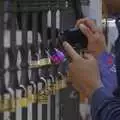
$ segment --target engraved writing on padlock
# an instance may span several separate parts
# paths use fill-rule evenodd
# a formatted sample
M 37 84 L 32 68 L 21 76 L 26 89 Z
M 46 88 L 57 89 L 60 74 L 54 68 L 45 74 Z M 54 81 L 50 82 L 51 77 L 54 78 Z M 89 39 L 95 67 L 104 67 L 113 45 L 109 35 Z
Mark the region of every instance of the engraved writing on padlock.
M 43 104 L 47 104 L 48 100 L 48 95 L 45 94 L 45 88 L 42 88 L 42 83 L 41 82 L 37 84 L 38 90 L 37 98 L 38 102 L 38 103 Z
M 46 94 L 45 90 L 41 90 L 40 92 L 39 90 L 38 97 L 38 102 L 42 104 L 47 104 L 48 102 L 48 94 Z

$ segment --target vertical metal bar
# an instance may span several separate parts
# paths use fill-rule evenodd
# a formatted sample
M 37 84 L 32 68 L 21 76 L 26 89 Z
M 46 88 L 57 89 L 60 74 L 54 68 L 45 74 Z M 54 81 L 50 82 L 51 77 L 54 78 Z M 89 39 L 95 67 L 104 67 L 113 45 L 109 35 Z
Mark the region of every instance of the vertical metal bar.
M 22 93 L 22 97 L 25 97 L 26 99 L 27 95 L 27 88 L 29 84 L 28 71 L 28 50 L 27 35 L 27 13 L 22 13 L 22 45 L 20 49 L 22 59 L 21 66 L 21 71 L 22 69 L 20 84 L 22 85 L 23 89 Z M 27 104 L 26 106 L 22 108 L 22 120 L 27 120 L 28 116 L 27 113 L 28 113 Z
M 31 53 L 32 57 L 31 55 L 33 61 L 37 61 L 38 59 L 39 53 L 40 55 L 39 50 L 39 44 L 41 43 L 38 43 L 38 26 L 39 27 L 42 27 L 38 25 L 38 21 L 39 23 L 38 18 L 39 20 L 38 14 L 37 12 L 33 12 L 32 15 L 32 36 L 33 36 L 31 49 Z M 38 95 L 38 94 L 41 89 L 41 87 L 39 89 L 39 85 L 41 86 L 42 84 L 41 79 L 40 81 L 39 70 L 38 68 L 35 68 L 31 70 L 31 82 L 33 82 L 36 87 L 36 88 L 33 89 L 36 90 L 36 91 L 35 95 Z M 36 103 L 33 103 L 32 106 L 32 114 L 33 112 L 32 116 L 32 120 L 41 120 L 42 118 L 42 113 L 41 108 L 42 110 L 42 106 L 38 101 L 38 96 L 37 96 L 36 101 Z M 39 28 L 40 29 L 42 28 Z
M 50 108 L 51 115 L 50 116 L 50 120 L 55 120 L 56 109 L 54 108 L 56 108 L 55 105 L 55 95 L 53 95 L 55 94 L 51 95 L 51 99 Z M 55 78 L 54 77 L 54 79 L 55 79 Z M 52 82 L 52 84 L 53 84 L 53 83 Z
M 56 113 L 55 113 L 55 120 L 60 120 L 60 105 L 59 105 L 60 100 L 59 100 L 60 98 L 59 97 L 60 97 L 60 92 L 58 90 L 56 94 L 56 97 L 55 97 L 55 106 L 56 108 L 55 109 L 56 109 Z M 58 29 L 60 31 L 62 27 L 62 20 L 61 19 L 62 19 L 62 14 L 61 11 L 59 7 L 59 10 L 58 10 L 59 12 L 56 13 L 60 13 L 57 15 L 58 18 L 57 19 L 60 22 L 58 24 L 59 24 Z M 58 5 L 60 1 L 58 0 Z M 60 6 L 59 6 L 60 7 Z
M 81 4 L 80 0 L 72 0 L 72 2 L 71 0 L 74 11 L 76 19 L 76 20 L 82 18 L 83 16 L 82 11 Z
M 51 11 L 52 16 L 51 14 L 51 32 L 52 30 L 51 35 L 52 36 L 51 41 L 53 46 L 55 49 L 56 43 L 56 10 L 57 9 Z M 55 120 L 56 109 L 55 104 L 55 95 L 51 95 L 51 120 Z M 57 76 L 57 70 L 58 66 L 54 65 L 52 68 L 52 73 L 54 77 L 55 80 L 57 78 L 56 74 Z
M 45 47 L 43 48 L 48 48 L 47 34 L 47 12 L 45 11 L 43 11 L 42 16 L 42 36 L 43 34 L 42 45 Z M 41 54 L 43 55 L 43 58 L 45 56 L 46 58 L 46 54 Z M 41 52 L 43 53 L 43 51 Z
M 57 108 L 58 114 L 59 115 L 55 117 L 57 117 L 57 120 L 62 120 L 62 116 L 63 118 L 62 113 L 62 105 L 60 103 L 60 91 L 59 91 L 56 96 L 56 104 L 60 107 Z M 62 15 L 63 12 L 60 8 L 60 29 L 59 27 L 60 31 L 63 31 L 63 13 Z M 64 67 L 65 67 L 65 66 L 64 65 Z
M 22 97 L 22 93 L 21 93 L 23 90 L 20 86 L 19 84 L 18 87 L 16 90 L 16 120 L 22 120 L 22 108 L 20 104 L 19 103 L 19 102 Z M 21 60 L 21 56 L 20 51 L 18 51 L 17 60 L 17 65 L 20 66 Z M 18 74 L 18 80 L 20 83 L 21 73 L 21 69 L 19 69 L 18 72 L 17 76 Z M 18 39 L 18 38 L 17 37 L 17 39 Z
M 47 36 L 48 40 L 49 40 L 51 36 L 50 37 L 50 32 L 51 32 L 49 27 L 52 25 L 50 25 L 51 23 L 51 12 L 52 11 L 48 10 L 47 17 Z M 47 112 L 47 120 L 50 120 L 51 113 L 50 115 L 51 110 L 50 112 L 51 108 L 50 110 L 51 104 L 51 97 L 50 96 L 52 95 L 48 95 L 48 99 Z M 47 83 L 48 89 L 50 89 L 50 85 L 52 84 L 50 79 L 48 74 L 47 78 L 48 76 Z M 45 46 L 49 48 L 49 44 L 47 43 L 48 46 Z
M 2 104 L 1 100 L 3 100 L 3 95 L 5 91 L 4 92 L 5 88 L 5 84 L 4 81 L 5 83 L 4 76 L 4 38 L 3 40 L 4 36 L 4 6 L 3 8 L 4 4 L 4 1 L 2 0 L 0 2 L 0 40 L 1 38 L 0 43 L 0 101 Z M 1 110 L 0 112 L 0 119 L 3 120 L 4 116 L 4 114 Z M 0 105 L 2 105 L 1 103 Z M 1 107 L 2 109 L 2 106 Z
M 44 47 L 45 48 L 48 48 L 47 33 L 47 12 L 45 11 L 43 11 L 42 16 L 42 33 L 43 37 L 42 41 L 43 49 L 41 49 L 41 54 L 43 58 L 45 57 L 46 58 L 47 57 L 45 51 Z M 42 120 L 47 120 L 47 104 L 43 104 L 42 107 Z M 49 75 L 48 74 L 47 71 L 48 73 L 48 68 L 46 67 L 42 69 L 42 73 L 45 77 Z
M 63 31 L 63 13 L 64 11 L 60 9 L 60 31 Z
M 38 13 L 36 12 L 34 13 L 33 11 L 32 16 L 32 30 L 33 42 L 34 52 L 32 56 L 33 56 L 33 60 L 37 61 L 35 60 L 37 60 L 37 55 L 35 54 L 39 54 L 38 51 L 38 21 L 39 23 L 38 18 Z M 38 108 L 37 110 L 37 103 L 33 103 L 32 106 L 32 120 L 37 120 L 38 113 L 37 112 Z M 39 78 L 37 76 L 38 76 L 38 69 L 33 69 L 35 70 L 32 70 L 35 74 L 36 78 L 32 81 L 37 82 L 38 79 L 36 79 Z
M 35 98 L 37 94 L 37 82 L 39 81 L 39 77 L 38 72 L 36 69 L 32 69 L 31 78 L 31 82 L 33 82 L 34 86 L 35 86 L 33 90 L 34 91 L 33 95 L 35 95 Z M 38 116 L 37 118 L 38 114 L 38 106 L 37 99 L 35 99 L 35 101 L 36 102 L 32 103 L 32 118 L 30 119 L 34 120 L 38 120 Z M 30 112 L 28 115 L 31 114 Z M 39 114 L 40 114 L 40 113 L 39 112 Z
M 15 5 L 13 2 L 13 8 L 11 10 L 11 17 L 12 15 L 11 20 L 11 24 L 10 39 L 10 47 L 8 52 L 10 64 L 9 69 L 10 77 L 9 86 L 8 84 L 8 89 L 11 95 L 12 109 L 10 113 L 10 116 L 11 120 L 16 120 L 15 104 L 16 94 L 16 90 L 18 87 L 17 72 L 17 64 L 16 66 L 17 58 L 17 54 L 16 39 L 16 11 L 14 11 L 15 9 Z
M 56 44 L 56 10 L 52 10 L 51 21 L 51 34 L 52 38 L 50 39 L 52 39 L 52 43 L 55 48 Z

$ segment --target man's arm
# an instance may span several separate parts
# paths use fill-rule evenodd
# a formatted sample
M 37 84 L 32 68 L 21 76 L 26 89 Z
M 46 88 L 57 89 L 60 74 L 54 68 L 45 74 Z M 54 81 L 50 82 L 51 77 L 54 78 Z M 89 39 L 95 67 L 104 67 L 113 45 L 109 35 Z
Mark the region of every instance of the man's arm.
M 116 69 L 115 62 L 115 58 L 112 54 L 107 52 L 103 52 L 102 54 L 97 57 L 98 62 L 100 71 L 100 74 L 101 80 L 103 84 L 106 89 L 107 92 L 109 93 L 113 93 L 113 92 L 117 87 L 117 80 Z
M 120 98 L 115 97 L 111 96 L 111 94 L 106 93 L 106 89 L 104 88 L 100 88 L 96 90 L 93 95 L 91 101 L 91 110 L 92 120 L 120 120 Z

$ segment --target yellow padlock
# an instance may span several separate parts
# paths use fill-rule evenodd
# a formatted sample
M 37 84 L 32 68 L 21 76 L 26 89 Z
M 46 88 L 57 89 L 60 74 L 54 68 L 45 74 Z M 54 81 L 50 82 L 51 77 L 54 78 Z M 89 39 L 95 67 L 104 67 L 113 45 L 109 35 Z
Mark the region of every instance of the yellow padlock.
M 11 110 L 9 111 L 14 112 L 15 112 L 16 108 L 16 100 L 14 96 L 12 99 L 11 97 Z
M 37 61 L 33 61 L 29 64 L 30 68 L 37 68 L 45 66 L 50 65 L 52 64 L 50 58 L 44 58 L 42 59 L 41 59 Z
M 46 91 L 40 91 L 42 92 L 38 93 L 38 102 L 41 104 L 47 104 L 48 102 L 48 95 L 44 92 Z
M 67 87 L 66 80 L 65 78 L 61 80 L 61 89 L 63 89 Z
M 56 83 L 57 82 L 53 83 L 53 93 L 55 96 L 56 92 Z
M 36 102 L 36 96 L 35 98 L 36 94 L 35 96 L 36 93 L 33 93 L 37 91 L 33 91 L 33 88 L 31 84 L 29 87 L 28 85 L 28 104 L 31 104 Z
M 23 97 L 23 98 L 18 99 L 18 103 L 19 107 L 27 107 L 28 103 L 27 97 Z
M 51 83 L 49 80 L 47 83 L 46 91 L 45 89 L 46 94 L 51 95 L 52 94 L 52 90 Z
M 56 84 L 54 83 L 52 83 L 50 87 L 51 87 L 52 93 L 52 95 L 55 95 L 56 94 L 55 90 L 56 92 Z
M 3 104 L 4 106 L 3 102 L 3 98 L 4 97 L 0 96 L 0 112 L 3 112 L 4 111 Z
M 56 80 L 56 92 L 59 91 L 59 80 Z
M 11 107 L 11 102 L 10 98 L 11 100 L 10 94 L 6 94 L 8 93 L 4 94 L 3 105 L 3 111 L 10 111 Z

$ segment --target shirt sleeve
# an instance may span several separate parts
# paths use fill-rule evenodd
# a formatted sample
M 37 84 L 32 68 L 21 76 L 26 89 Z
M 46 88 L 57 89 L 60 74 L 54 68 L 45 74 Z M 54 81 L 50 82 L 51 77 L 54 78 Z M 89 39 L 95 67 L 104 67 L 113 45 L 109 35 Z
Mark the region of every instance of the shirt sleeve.
M 115 58 L 112 54 L 107 52 L 103 52 L 100 56 L 99 55 L 97 59 L 98 59 L 99 68 L 100 70 L 101 80 L 103 84 L 106 89 L 106 90 L 108 93 L 112 93 L 117 87 L 117 80 L 116 69 L 115 62 Z
M 93 95 L 91 101 L 91 112 L 92 120 L 120 120 L 120 98 L 115 97 L 111 96 L 111 94 L 106 93 L 106 89 L 104 88 L 100 88 L 96 90 Z

